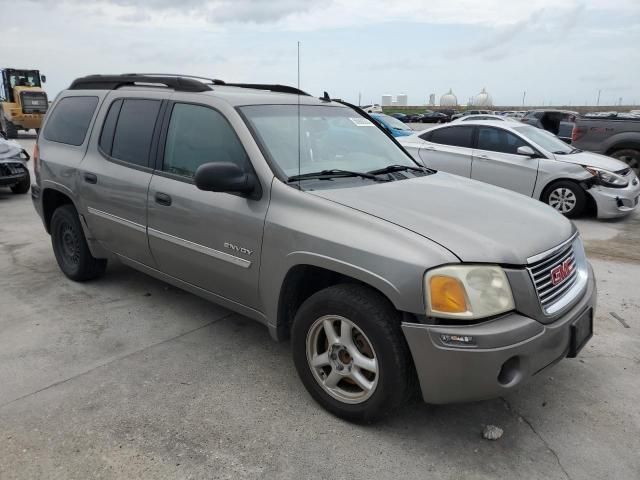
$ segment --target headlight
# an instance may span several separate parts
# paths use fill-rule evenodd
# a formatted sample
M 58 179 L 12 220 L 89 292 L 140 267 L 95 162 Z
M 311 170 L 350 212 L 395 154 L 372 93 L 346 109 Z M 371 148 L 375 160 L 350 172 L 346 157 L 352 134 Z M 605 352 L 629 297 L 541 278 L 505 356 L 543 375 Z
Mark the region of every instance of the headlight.
M 584 168 L 595 177 L 600 185 L 616 188 L 623 188 L 628 186 L 628 181 L 622 176 L 612 172 L 589 166 L 585 166 Z
M 438 268 L 428 271 L 425 276 L 426 312 L 428 316 L 453 319 L 468 320 L 492 316 L 515 309 L 512 292 L 506 275 L 502 268 L 496 266 L 474 265 L 452 265 Z

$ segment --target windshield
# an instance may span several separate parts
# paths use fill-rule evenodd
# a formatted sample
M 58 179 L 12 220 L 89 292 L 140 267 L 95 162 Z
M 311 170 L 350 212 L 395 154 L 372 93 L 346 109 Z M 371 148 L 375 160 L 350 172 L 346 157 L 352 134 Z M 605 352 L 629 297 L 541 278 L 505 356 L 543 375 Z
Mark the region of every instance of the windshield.
M 9 82 L 12 88 L 16 86 L 21 86 L 40 87 L 40 79 L 36 72 L 32 71 L 13 71 L 9 76 Z
M 513 129 L 540 146 L 544 149 L 552 153 L 565 154 L 571 153 L 575 149 L 561 140 L 551 133 L 541 129 L 531 126 L 518 126 Z
M 374 115 L 373 118 L 377 119 L 384 123 L 391 128 L 398 130 L 411 130 L 411 128 L 404 123 L 397 119 L 393 117 L 386 115 Z
M 258 142 L 287 177 L 314 172 L 337 169 L 364 172 L 383 168 L 392 165 L 403 165 L 415 167 L 416 165 L 393 141 L 371 122 L 350 108 L 330 106 L 266 105 L 255 105 L 240 108 L 255 132 Z

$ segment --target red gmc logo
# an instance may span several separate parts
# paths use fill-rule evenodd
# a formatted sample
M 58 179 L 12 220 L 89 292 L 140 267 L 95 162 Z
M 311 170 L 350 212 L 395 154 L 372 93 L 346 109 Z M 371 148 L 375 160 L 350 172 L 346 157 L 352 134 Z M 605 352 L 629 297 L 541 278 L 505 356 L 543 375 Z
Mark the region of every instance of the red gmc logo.
M 557 285 L 563 282 L 567 278 L 568 278 L 573 271 L 574 267 L 572 264 L 570 259 L 567 259 L 557 266 L 552 269 L 550 273 L 551 277 L 551 282 L 553 286 Z

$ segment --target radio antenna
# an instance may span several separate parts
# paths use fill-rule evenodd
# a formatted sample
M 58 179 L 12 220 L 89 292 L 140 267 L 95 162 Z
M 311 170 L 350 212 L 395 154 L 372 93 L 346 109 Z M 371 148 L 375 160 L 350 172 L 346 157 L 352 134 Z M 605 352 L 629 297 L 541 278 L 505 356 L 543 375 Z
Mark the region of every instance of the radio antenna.
M 300 109 L 300 93 L 298 93 L 297 98 L 297 112 L 298 116 L 297 120 L 298 138 L 298 175 L 301 176 L 301 140 Z M 297 87 L 300 92 L 300 40 L 297 43 Z M 300 189 L 300 179 L 298 182 L 298 186 Z

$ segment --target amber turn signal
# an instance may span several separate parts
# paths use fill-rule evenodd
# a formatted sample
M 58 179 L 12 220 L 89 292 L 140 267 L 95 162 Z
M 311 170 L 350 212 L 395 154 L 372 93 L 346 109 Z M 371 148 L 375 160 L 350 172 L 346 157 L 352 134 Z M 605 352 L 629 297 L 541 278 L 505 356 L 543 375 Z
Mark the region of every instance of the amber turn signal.
M 430 297 L 432 310 L 447 313 L 463 313 L 468 311 L 464 287 L 460 281 L 453 277 L 438 275 L 434 275 L 429 280 Z

